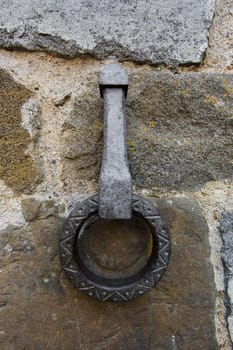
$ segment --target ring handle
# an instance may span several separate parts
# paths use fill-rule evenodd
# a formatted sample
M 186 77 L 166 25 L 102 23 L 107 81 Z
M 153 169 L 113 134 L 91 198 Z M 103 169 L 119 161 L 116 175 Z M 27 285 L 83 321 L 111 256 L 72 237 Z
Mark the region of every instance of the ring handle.
M 123 279 L 100 278 L 87 268 L 81 258 L 76 248 L 81 229 L 85 221 L 93 215 L 98 215 L 98 195 L 95 195 L 77 204 L 70 214 L 65 223 L 61 234 L 60 245 L 60 251 L 62 266 L 67 276 L 75 287 L 84 293 L 92 297 L 102 301 L 110 301 L 123 302 L 131 300 L 142 295 L 153 288 L 161 278 L 168 266 L 170 255 L 170 240 L 168 230 L 163 221 L 159 213 L 149 200 L 143 198 L 133 193 L 132 200 L 132 207 L 133 215 L 139 215 L 143 217 L 146 222 L 150 225 L 153 244 L 152 253 L 146 265 L 143 269 L 134 275 Z

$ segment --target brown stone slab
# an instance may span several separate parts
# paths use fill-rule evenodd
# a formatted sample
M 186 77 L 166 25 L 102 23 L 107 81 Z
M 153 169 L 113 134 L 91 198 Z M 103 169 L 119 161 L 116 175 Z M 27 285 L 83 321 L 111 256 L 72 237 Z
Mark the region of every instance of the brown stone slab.
M 1 258 L 0 291 L 0 345 L 1 349 L 52 350 L 62 349 L 69 350 L 188 350 L 218 350 L 215 335 L 214 315 L 215 297 L 215 288 L 208 241 L 208 229 L 199 205 L 195 200 L 186 198 L 154 200 L 164 218 L 168 222 L 172 241 L 172 252 L 170 264 L 163 278 L 155 288 L 143 296 L 125 303 L 99 302 L 74 289 L 61 271 L 58 249 L 58 234 L 61 221 L 56 217 L 58 212 L 51 213 L 51 205 L 41 204 L 43 211 L 23 229 L 14 230 L 10 229 L 2 233 L 0 241 Z

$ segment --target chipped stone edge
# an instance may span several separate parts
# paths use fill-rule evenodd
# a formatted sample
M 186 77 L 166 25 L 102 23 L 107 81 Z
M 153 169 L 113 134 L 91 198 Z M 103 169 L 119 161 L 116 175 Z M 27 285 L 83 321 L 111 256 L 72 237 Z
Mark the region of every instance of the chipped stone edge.
M 132 50 L 118 42 L 113 40 L 109 41 L 102 38 L 102 42 L 97 42 L 95 47 L 91 49 L 81 47 L 74 39 L 68 39 L 64 37 L 45 32 L 37 32 L 35 26 L 31 24 L 20 25 L 12 28 L 5 28 L 4 26 L 0 26 L 0 48 L 8 50 L 36 51 L 43 52 L 56 56 L 68 59 L 87 57 L 93 57 L 94 59 L 103 60 L 113 55 L 117 57 L 119 61 L 131 61 L 135 63 L 152 65 L 157 66 L 165 66 L 173 68 L 190 66 L 195 65 L 201 65 L 205 59 L 209 44 L 210 31 L 215 14 L 216 0 L 208 0 L 208 3 L 212 10 L 206 20 L 208 24 L 206 27 L 206 42 L 201 44 L 197 50 L 195 56 L 191 60 L 188 56 L 185 60 L 180 60 L 175 58 L 157 57 L 155 52 L 150 55 L 150 57 L 138 55 L 139 50 Z
M 222 241 L 221 256 L 223 264 L 224 270 L 225 299 L 224 302 L 226 310 L 226 318 L 228 330 L 232 345 L 233 349 L 233 260 L 230 262 L 230 255 L 233 255 L 233 238 L 231 243 L 229 241 L 229 237 L 227 237 L 227 233 L 233 231 L 233 211 L 227 211 L 222 213 L 221 218 L 220 225 L 219 229 Z

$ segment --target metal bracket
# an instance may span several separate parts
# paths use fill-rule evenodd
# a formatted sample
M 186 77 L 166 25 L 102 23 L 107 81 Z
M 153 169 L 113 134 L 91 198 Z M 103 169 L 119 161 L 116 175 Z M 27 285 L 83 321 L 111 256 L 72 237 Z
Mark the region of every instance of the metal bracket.
M 110 301 L 124 302 L 144 294 L 156 285 L 166 270 L 169 262 L 171 245 L 167 227 L 163 221 L 157 209 L 147 200 L 135 194 L 132 194 L 131 177 L 128 165 L 126 139 L 126 131 L 124 111 L 124 103 L 127 92 L 128 80 L 128 74 L 124 69 L 115 64 L 110 64 L 103 69 L 100 74 L 100 89 L 104 102 L 104 143 L 103 158 L 99 182 L 99 194 L 90 197 L 76 204 L 64 224 L 60 238 L 60 252 L 62 265 L 66 274 L 75 287 L 92 297 L 104 301 Z M 91 235 L 89 230 L 93 224 L 103 221 L 115 222 L 115 220 L 101 220 L 105 219 L 129 219 L 130 226 L 135 218 L 145 225 L 140 231 L 144 237 L 146 232 L 150 234 L 151 250 L 143 268 L 138 270 L 135 262 L 136 272 L 122 276 L 120 271 L 120 277 L 115 278 L 105 274 L 100 273 L 93 262 L 88 245 Z M 103 265 L 108 271 L 108 266 Z
M 126 138 L 126 128 L 124 112 L 124 101 L 127 94 L 128 82 L 128 75 L 127 71 L 116 64 L 108 64 L 100 73 L 99 81 L 100 85 L 100 93 L 104 100 L 104 144 L 103 157 L 99 182 L 99 214 L 101 218 L 110 219 L 130 219 L 132 216 L 132 193 L 131 176 L 128 165 Z

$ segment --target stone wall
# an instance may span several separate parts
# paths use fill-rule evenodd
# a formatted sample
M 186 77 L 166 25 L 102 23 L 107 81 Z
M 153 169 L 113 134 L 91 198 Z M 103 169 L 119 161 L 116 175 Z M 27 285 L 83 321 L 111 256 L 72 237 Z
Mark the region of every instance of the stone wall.
M 37 8 L 36 1 L 24 1 L 22 8 L 17 0 L 10 2 L 1 0 L 2 10 L 0 16 L 0 267 L 0 343 L 2 349 L 129 350 L 167 350 L 231 349 L 233 338 L 232 236 L 233 232 L 233 151 L 233 9 L 231 0 L 199 1 L 198 9 L 194 1 L 160 1 L 157 8 L 152 1 L 136 1 L 118 2 L 106 1 L 94 3 L 69 0 L 66 5 L 59 1 L 46 1 Z M 115 55 L 129 73 L 129 87 L 126 105 L 128 153 L 135 192 L 152 200 L 168 223 L 172 241 L 171 261 L 167 272 L 154 290 L 128 303 L 102 303 L 88 297 L 73 288 L 62 271 L 59 256 L 59 233 L 63 220 L 77 202 L 97 192 L 103 142 L 103 102 L 99 95 L 98 74 L 101 68 L 112 60 L 108 55 Z

